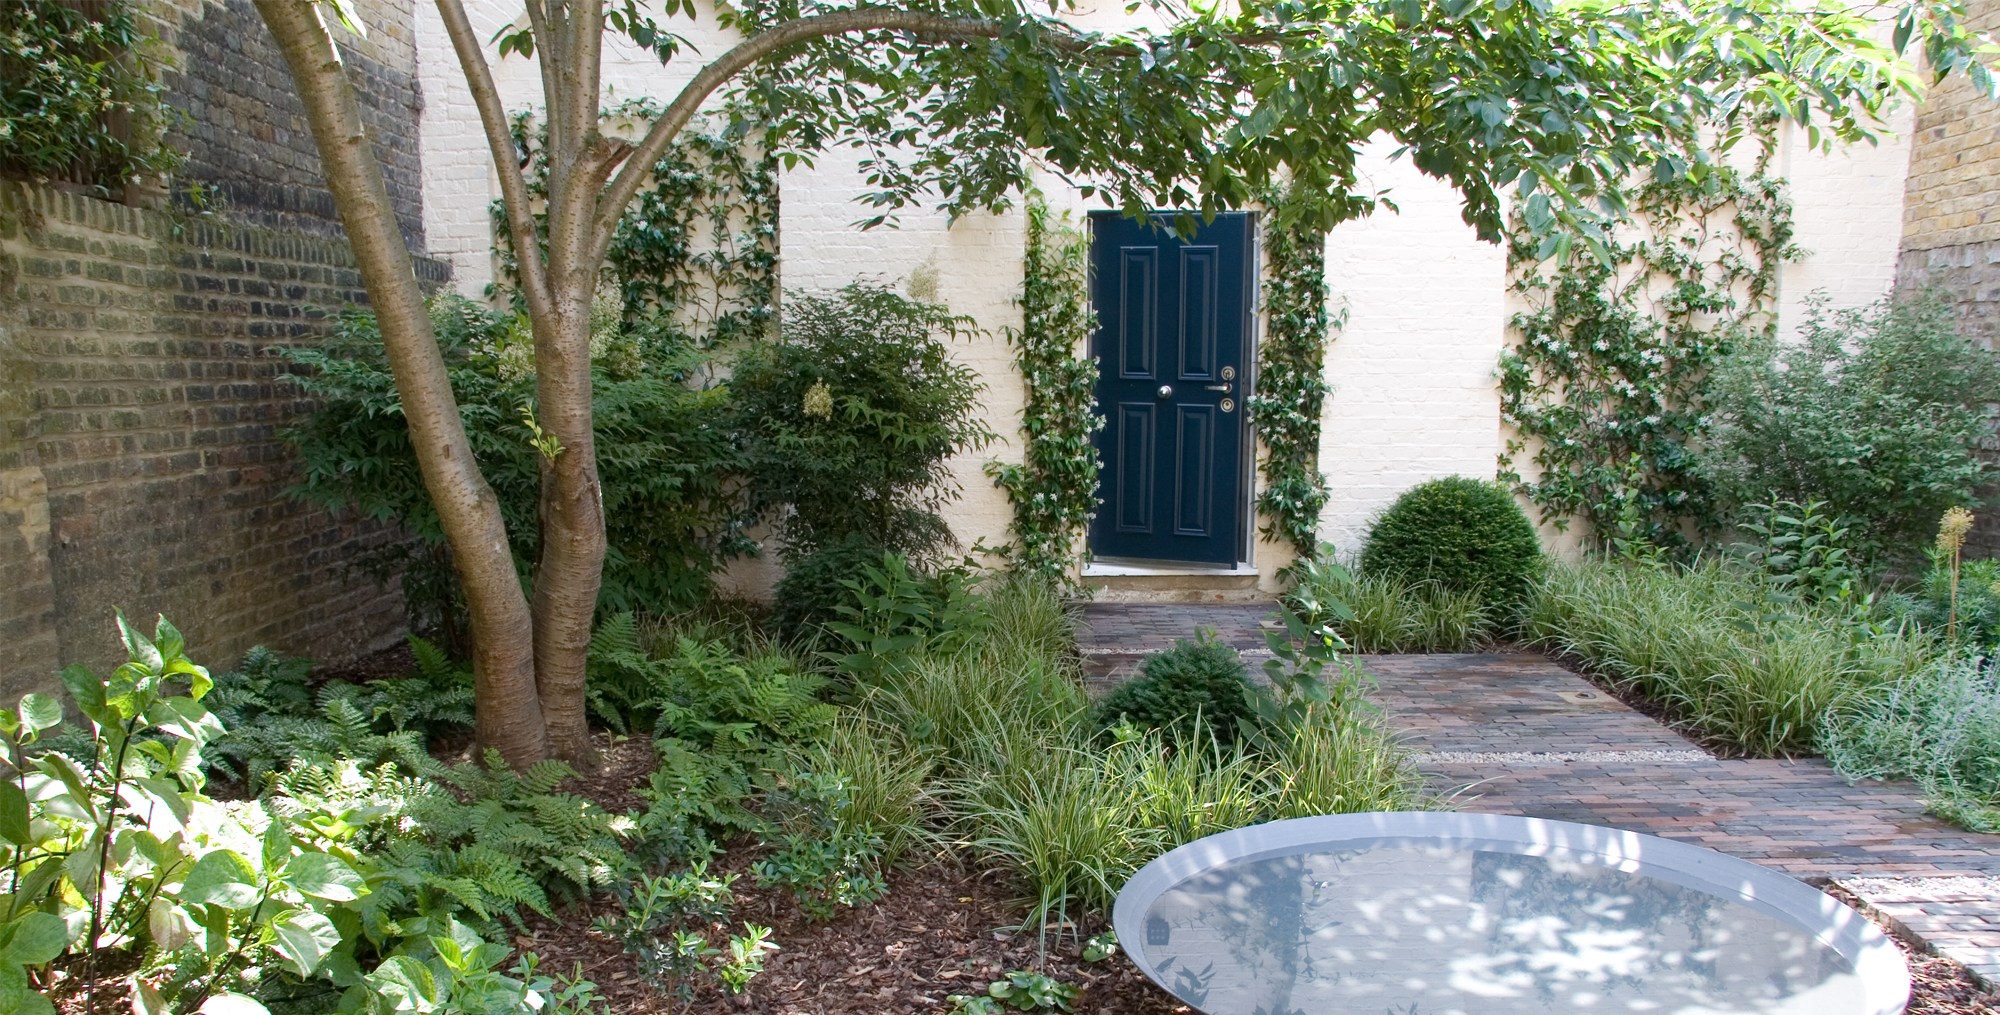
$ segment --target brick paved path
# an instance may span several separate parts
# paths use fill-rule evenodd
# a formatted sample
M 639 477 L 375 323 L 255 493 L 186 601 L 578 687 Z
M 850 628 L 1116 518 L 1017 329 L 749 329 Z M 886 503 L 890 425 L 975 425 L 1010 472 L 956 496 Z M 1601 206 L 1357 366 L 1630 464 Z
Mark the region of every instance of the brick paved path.
M 1988 983 L 2000 983 L 2000 837 L 1962 831 L 1925 814 L 1915 785 L 1905 782 L 1849 784 L 1821 760 L 1718 759 L 1542 656 L 1526 653 L 1364 656 L 1363 664 L 1380 684 L 1374 696 L 1417 754 L 1420 767 L 1460 810 L 1526 815 L 1616 827 L 1704 845 L 1812 881 L 1837 880 L 1932 947 L 1967 966 Z M 1274 612 L 1269 605 L 1095 604 L 1086 608 L 1079 642 L 1091 683 L 1102 687 L 1133 673 L 1142 657 L 1206 626 L 1252 661 L 1269 656 L 1259 624 Z
M 1905 782 L 1848 784 L 1821 760 L 1719 760 L 1539 654 L 1485 654 L 1364 657 L 1363 664 L 1380 684 L 1374 695 L 1441 792 L 1454 793 L 1458 809 L 1535 816 L 1611 826 L 1694 842 L 1812 879 L 1876 876 L 2000 874 L 2000 836 L 1965 832 L 1924 814 L 1915 786 Z M 1079 646 L 1099 680 L 1115 680 L 1136 668 L 1139 658 L 1205 626 L 1239 649 L 1262 650 L 1260 622 L 1273 611 L 1269 606 L 1105 604 L 1087 606 Z

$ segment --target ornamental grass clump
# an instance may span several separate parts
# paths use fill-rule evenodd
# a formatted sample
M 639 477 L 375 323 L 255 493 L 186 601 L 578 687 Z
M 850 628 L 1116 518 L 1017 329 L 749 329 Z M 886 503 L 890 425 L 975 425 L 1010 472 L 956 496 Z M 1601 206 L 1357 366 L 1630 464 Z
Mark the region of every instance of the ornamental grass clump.
M 1571 654 L 1615 681 L 1665 705 L 1704 742 L 1724 752 L 1781 757 L 1812 753 L 1822 718 L 1869 687 L 1912 673 L 1936 655 L 1931 638 L 1906 627 L 1857 626 L 1850 613 L 1776 596 L 1764 577 L 1709 559 L 1692 566 L 1637 565 L 1594 559 L 1553 565 L 1542 578 L 1523 615 L 1523 635 L 1530 642 Z
M 1059 928 L 1087 910 L 1106 914 L 1127 878 L 1162 852 L 1210 834 L 1285 816 L 1420 807 L 1423 783 L 1381 722 L 1361 701 L 1359 670 L 1333 660 L 1330 644 L 1291 652 L 1281 688 L 1250 697 L 1242 660 L 1210 638 L 1182 643 L 1148 661 L 1155 683 L 1184 682 L 1171 693 L 1144 696 L 1149 710 L 1142 725 L 1134 708 L 1089 702 L 1074 649 L 1075 618 L 1048 581 L 1011 575 L 989 580 L 980 590 L 986 622 L 966 639 L 929 639 L 908 646 L 902 659 L 869 668 L 855 686 L 856 710 L 885 746 L 872 760 L 843 763 L 855 808 L 890 813 L 875 825 L 894 828 L 912 799 L 907 780 L 892 778 L 896 763 L 929 771 L 918 796 L 943 840 L 1018 880 L 1030 927 Z M 1293 670 L 1322 674 L 1324 694 L 1315 698 Z M 1220 733 L 1215 721 L 1227 712 L 1235 725 L 1233 736 Z M 1190 688 L 1202 701 L 1189 705 L 1175 695 Z M 858 751 L 836 740 L 827 750 Z
M 1363 574 L 1397 577 L 1409 582 L 1435 582 L 1450 592 L 1475 594 L 1496 610 L 1512 614 L 1525 600 L 1543 565 L 1541 549 L 1535 530 L 1511 494 L 1495 483 L 1455 476 L 1424 483 L 1404 493 L 1373 524 L 1361 554 L 1360 569 Z

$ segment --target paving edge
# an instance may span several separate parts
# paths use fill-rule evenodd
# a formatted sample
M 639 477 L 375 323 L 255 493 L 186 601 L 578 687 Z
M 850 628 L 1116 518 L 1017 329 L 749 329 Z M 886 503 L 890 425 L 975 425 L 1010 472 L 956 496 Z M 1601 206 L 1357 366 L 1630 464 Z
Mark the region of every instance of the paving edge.
M 1980 989 L 1990 994 L 2000 993 L 2000 954 L 1990 949 L 1980 949 L 1994 962 L 1975 964 L 1948 943 L 1943 943 L 1926 936 L 1899 916 L 1883 909 L 1853 886 L 1871 882 L 1932 880 L 1942 882 L 1957 882 L 1971 879 L 1949 877 L 1898 879 L 1852 877 L 1831 879 L 1831 883 L 1840 887 L 1845 894 L 1857 902 L 1862 913 L 1884 925 L 1916 950 L 1951 961 L 1964 969 Z

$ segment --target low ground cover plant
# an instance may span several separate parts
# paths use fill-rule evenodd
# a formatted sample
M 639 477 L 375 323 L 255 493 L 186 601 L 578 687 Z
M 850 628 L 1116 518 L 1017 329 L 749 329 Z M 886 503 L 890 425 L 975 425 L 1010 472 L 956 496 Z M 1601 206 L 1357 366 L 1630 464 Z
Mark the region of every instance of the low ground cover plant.
M 1822 718 L 1820 742 L 1828 759 L 1849 779 L 1912 778 L 1922 786 L 1931 811 L 1975 831 L 2000 831 L 2000 678 L 1990 657 L 1956 652 L 1933 661 L 1928 666 L 1836 707 Z
M 1337 632 L 1352 651 L 1363 653 L 1470 652 L 1497 634 L 1496 612 L 1476 590 L 1455 590 L 1435 579 L 1411 579 L 1395 573 L 1368 572 L 1334 562 L 1338 556 L 1332 544 L 1322 544 L 1317 559 L 1302 559 L 1290 568 L 1291 587 L 1285 596 L 1288 606 L 1313 622 L 1327 625 Z

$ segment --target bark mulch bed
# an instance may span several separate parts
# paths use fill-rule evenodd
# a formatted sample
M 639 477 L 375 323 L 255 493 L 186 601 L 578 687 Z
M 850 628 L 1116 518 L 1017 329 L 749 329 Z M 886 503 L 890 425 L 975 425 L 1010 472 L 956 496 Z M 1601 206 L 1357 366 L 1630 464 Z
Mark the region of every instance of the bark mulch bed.
M 1191 1010 L 1151 984 L 1122 953 L 1092 964 L 1080 961 L 1078 938 L 1069 930 L 1042 955 L 1034 933 L 1020 932 L 1021 917 L 1004 887 L 940 863 L 892 874 L 888 896 L 876 903 L 841 912 L 827 923 L 807 923 L 782 891 L 756 889 L 747 876 L 736 883 L 738 932 L 742 920 L 773 927 L 779 948 L 743 996 L 732 998 L 710 988 L 696 998 L 690 1013 L 767 1013 L 771 1015 L 907 1015 L 951 1011 L 951 994 L 984 994 L 988 983 L 1015 969 L 1035 969 L 1083 991 L 1074 1010 L 1087 1015 L 1170 1015 Z M 569 974 L 579 965 L 615 1015 L 680 1015 L 682 1002 L 656 993 L 640 980 L 636 962 L 613 938 L 590 928 L 595 916 L 618 911 L 616 901 L 602 897 L 551 920 L 535 917 L 515 945 L 539 955 L 544 972 Z M 1082 928 L 1084 937 L 1103 928 L 1091 923 Z M 734 854 L 726 869 L 744 865 Z

